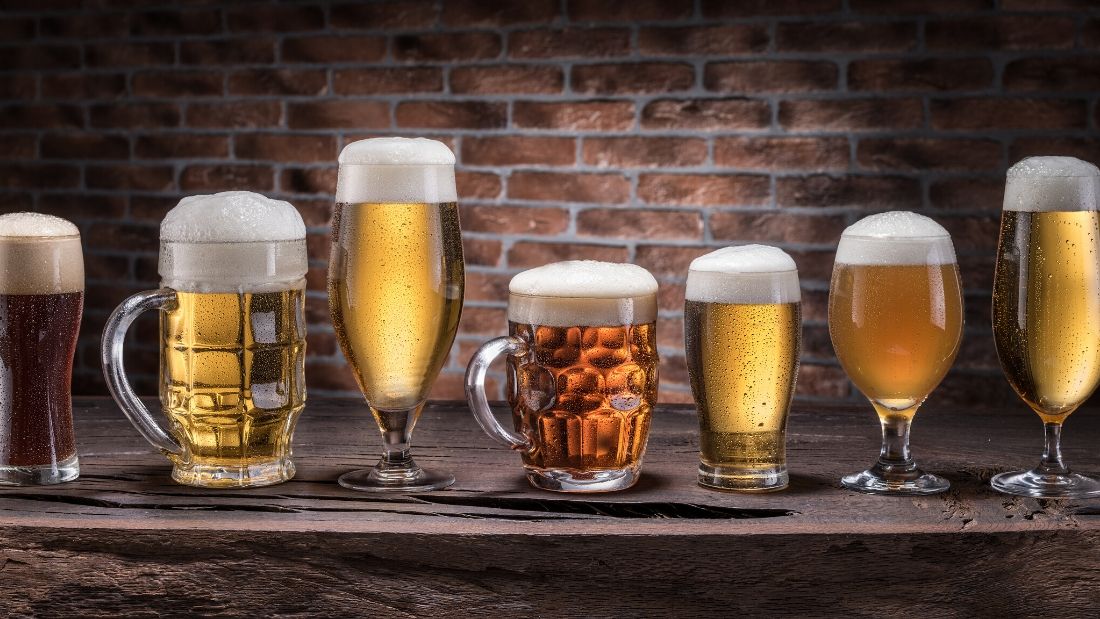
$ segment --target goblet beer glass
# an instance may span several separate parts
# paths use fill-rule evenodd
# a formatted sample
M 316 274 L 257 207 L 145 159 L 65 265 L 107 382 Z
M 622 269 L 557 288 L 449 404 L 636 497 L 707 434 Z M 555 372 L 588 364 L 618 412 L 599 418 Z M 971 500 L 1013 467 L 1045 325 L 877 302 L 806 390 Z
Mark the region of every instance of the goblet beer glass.
M 305 400 L 304 358 L 306 342 L 304 303 L 307 263 L 304 222 L 291 204 L 248 192 L 228 192 L 184 198 L 165 218 L 160 228 L 160 290 L 139 293 L 124 301 L 110 317 L 104 331 L 101 358 L 108 387 L 125 414 L 147 440 L 162 451 L 174 465 L 171 477 L 179 483 L 203 487 L 249 487 L 276 484 L 292 478 L 295 472 L 291 449 L 292 434 Z M 128 328 L 143 310 L 160 310 L 160 401 L 171 430 L 165 433 L 134 393 L 124 374 L 123 345 Z
M 1097 197 L 1100 192 L 1100 171 L 1092 164 L 1070 157 L 1029 157 L 1008 170 L 1000 230 L 994 284 L 992 312 L 996 348 L 1004 372 L 1013 389 L 1044 422 L 1045 446 L 1039 465 L 1031 470 L 999 474 L 991 480 L 992 487 L 1007 494 L 1045 498 L 1080 498 L 1100 496 L 1100 480 L 1072 473 L 1063 461 L 1060 449 L 1061 428 L 1067 417 L 1091 395 L 1100 381 L 1100 230 L 1098 226 Z
M 383 457 L 374 468 L 348 472 L 339 478 L 340 485 L 356 490 L 380 492 L 430 491 L 447 487 L 455 481 L 449 473 L 422 469 L 410 457 L 411 433 L 456 336 L 463 298 L 464 270 L 454 171 L 455 157 L 443 143 L 427 139 L 379 138 L 350 143 L 341 152 L 328 283 L 330 310 L 337 337 L 383 437 Z
M 658 384 L 658 359 L 655 330 L 657 282 L 648 271 L 635 265 L 588 261 L 566 261 L 524 271 L 511 279 L 508 307 L 509 335 L 486 342 L 471 359 L 466 375 L 466 394 L 471 409 L 482 428 L 494 439 L 521 452 L 529 483 L 541 489 L 569 492 L 595 492 L 627 489 L 638 480 Z M 484 389 L 485 376 L 491 362 L 502 353 L 507 355 L 507 391 L 515 432 L 505 429 L 491 413 Z
M 868 470 L 842 478 L 844 487 L 868 493 L 908 495 L 932 494 L 948 490 L 949 481 L 918 468 L 911 455 L 909 444 L 910 425 L 920 405 L 941 381 L 953 363 L 960 344 L 963 321 L 961 288 L 954 250 L 949 233 L 932 219 L 910 212 L 890 212 L 866 217 L 845 230 L 840 240 L 830 287 L 828 319 L 831 339 L 839 361 L 856 387 L 868 398 L 878 414 L 882 428 L 883 442 L 878 461 Z
M 690 381 L 700 420 L 700 445 L 699 484 L 725 490 L 759 491 L 778 490 L 788 486 L 785 445 L 785 429 L 799 365 L 801 326 L 801 295 L 795 262 L 781 249 L 759 245 L 722 248 L 692 261 L 686 283 L 685 326 L 685 349 Z

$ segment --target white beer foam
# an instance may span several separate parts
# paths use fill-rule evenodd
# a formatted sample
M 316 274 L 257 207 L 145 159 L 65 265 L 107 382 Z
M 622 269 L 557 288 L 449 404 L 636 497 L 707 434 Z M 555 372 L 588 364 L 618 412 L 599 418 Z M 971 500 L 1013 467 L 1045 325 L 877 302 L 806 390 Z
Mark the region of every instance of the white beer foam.
M 280 241 L 305 238 L 306 232 L 304 223 L 299 213 L 289 202 L 272 199 L 257 193 L 246 191 L 228 191 L 210 195 L 197 195 L 185 197 L 165 216 L 160 228 L 160 241 L 191 243 Z
M 836 252 L 836 262 L 853 265 L 887 265 L 952 264 L 957 261 L 949 233 L 939 224 L 926 216 L 906 211 L 892 211 L 866 217 L 850 226 L 843 232 Z
M 37 295 L 79 292 L 84 290 L 84 269 L 80 236 L 77 227 L 65 219 L 43 214 L 22 212 L 0 215 L 0 294 L 21 295 Z
M 1058 211 L 1097 211 L 1100 197 L 1100 169 L 1090 163 L 1073 157 L 1061 156 L 1038 156 L 1026 158 L 1018 162 L 1007 171 L 1003 209 L 1007 211 L 1041 212 Z
M 690 264 L 686 287 L 686 299 L 703 302 L 733 304 L 762 304 L 793 303 L 801 301 L 799 281 L 795 262 L 787 253 L 778 248 L 762 245 L 746 245 L 723 248 L 697 258 Z
M 658 284 L 648 271 L 638 265 L 590 261 L 566 261 L 546 265 L 522 272 L 513 277 L 509 285 L 510 297 L 508 310 L 509 320 L 517 323 L 552 326 L 613 326 L 655 322 L 657 313 L 656 295 Z
M 425 138 L 409 138 L 391 137 L 360 140 L 347 145 L 340 154 L 336 199 L 337 203 L 436 203 L 457 201 L 454 170 L 455 156 L 447 146 L 441 142 Z

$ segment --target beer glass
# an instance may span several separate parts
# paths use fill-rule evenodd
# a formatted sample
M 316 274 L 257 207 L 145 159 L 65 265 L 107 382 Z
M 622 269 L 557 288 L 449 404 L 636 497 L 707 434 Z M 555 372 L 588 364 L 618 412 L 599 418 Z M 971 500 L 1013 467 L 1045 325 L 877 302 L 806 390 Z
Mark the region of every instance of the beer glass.
M 116 309 L 105 326 L 101 359 L 108 386 L 119 406 L 142 435 L 173 463 L 172 478 L 179 483 L 203 487 L 249 487 L 276 484 L 292 478 L 296 469 L 291 459 L 291 436 L 305 401 L 304 363 L 305 345 L 304 296 L 307 265 L 304 223 L 291 204 L 244 191 L 185 198 L 168 213 L 161 225 L 159 267 L 162 289 L 134 294 Z M 134 393 L 124 374 L 123 345 L 127 330 L 140 313 L 154 309 L 160 311 L 160 402 L 170 428 L 165 432 Z
M 795 262 L 781 249 L 759 245 L 722 248 L 694 260 L 689 267 L 684 314 L 685 348 L 689 377 L 700 421 L 700 463 L 697 477 L 702 486 L 726 490 L 757 491 L 780 490 L 788 485 L 785 446 L 785 430 L 799 365 L 801 334 L 801 295 Z
M 329 304 L 335 332 L 384 440 L 382 460 L 373 468 L 348 472 L 339 478 L 340 485 L 355 490 L 379 492 L 416 492 L 443 489 L 455 481 L 450 473 L 421 469 L 410 456 L 411 434 L 437 376 L 446 361 L 458 328 L 464 290 L 464 270 L 454 171 L 455 157 L 443 143 L 428 139 L 376 138 L 351 143 L 341 151 L 328 281 Z
M 71 401 L 71 374 L 83 306 L 84 272 L 79 232 L 75 225 L 63 219 L 36 213 L 13 213 L 0 216 L 0 485 L 54 484 L 76 479 L 80 472 L 74 435 Z
M 1039 465 L 1032 470 L 1003 473 L 990 480 L 994 489 L 1008 494 L 1044 498 L 1083 498 L 1100 496 L 1100 481 L 1070 472 L 1060 453 L 1061 428 L 1067 417 L 1093 393 L 1100 381 L 1100 230 L 1098 226 L 1097 197 L 1100 192 L 1100 170 L 1091 164 L 1071 157 L 1031 157 L 1018 163 L 1008 170 L 996 261 L 992 313 L 995 342 L 1002 369 L 1013 389 L 1044 422 L 1045 446 Z
M 960 344 L 963 321 L 961 288 L 953 245 L 947 231 L 931 219 L 911 212 L 888 212 L 864 218 L 844 231 L 838 246 L 830 290 L 828 319 L 832 343 L 839 361 L 856 387 L 868 398 L 878 414 L 884 439 L 878 461 L 868 470 L 842 478 L 842 484 L 849 489 L 876 494 L 915 495 L 939 493 L 949 488 L 949 481 L 918 468 L 909 450 L 910 424 L 920 405 L 941 381 L 953 363 Z
M 638 480 L 658 384 L 658 357 L 655 332 L 657 283 L 649 272 L 639 266 L 589 261 L 564 261 L 525 271 L 511 279 L 508 306 L 509 335 L 486 342 L 471 359 L 466 374 L 466 396 L 476 419 L 489 436 L 521 453 L 529 484 L 541 489 L 569 492 L 595 492 L 627 489 Z M 514 432 L 503 427 L 491 413 L 483 383 L 490 363 L 501 354 L 507 354 L 507 397 L 512 410 Z

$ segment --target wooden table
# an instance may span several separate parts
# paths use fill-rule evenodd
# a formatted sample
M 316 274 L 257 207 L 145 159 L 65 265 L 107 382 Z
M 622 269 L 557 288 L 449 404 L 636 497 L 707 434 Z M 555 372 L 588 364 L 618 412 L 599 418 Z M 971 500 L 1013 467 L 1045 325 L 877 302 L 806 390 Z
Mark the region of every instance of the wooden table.
M 1100 609 L 1100 501 L 1031 500 L 998 495 L 987 486 L 991 474 L 1036 463 L 1041 441 L 1041 422 L 1023 407 L 993 412 L 926 410 L 917 415 L 913 447 L 920 463 L 952 480 L 949 493 L 926 498 L 869 497 L 840 489 L 838 477 L 868 465 L 877 453 L 878 427 L 869 407 L 798 405 L 790 420 L 789 455 L 792 483 L 788 491 L 764 495 L 726 494 L 696 486 L 697 425 L 691 408 L 664 407 L 656 413 L 640 484 L 622 493 L 580 496 L 535 491 L 525 484 L 518 455 L 498 447 L 482 434 L 463 404 L 437 404 L 426 412 L 415 435 L 414 452 L 422 464 L 450 469 L 458 481 L 449 491 L 403 496 L 375 496 L 344 490 L 334 482 L 340 472 L 375 463 L 381 442 L 361 402 L 310 399 L 295 440 L 298 475 L 291 483 L 256 490 L 206 491 L 176 485 L 168 478 L 169 464 L 143 442 L 110 400 L 81 398 L 76 403 L 82 474 L 79 481 L 54 487 L 0 488 L 0 609 L 5 615 L 142 616 L 173 612 L 197 615 L 454 616 L 668 616 L 794 613 L 856 616 L 1093 615 Z M 1080 470 L 1100 471 L 1100 411 L 1079 411 L 1067 425 L 1065 455 Z

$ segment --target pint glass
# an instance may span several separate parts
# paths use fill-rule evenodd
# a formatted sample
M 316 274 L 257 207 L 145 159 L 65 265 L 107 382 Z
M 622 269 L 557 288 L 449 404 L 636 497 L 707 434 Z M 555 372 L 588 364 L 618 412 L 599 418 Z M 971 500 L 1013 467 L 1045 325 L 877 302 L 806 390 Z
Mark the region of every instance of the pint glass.
M 658 384 L 658 358 L 655 329 L 657 283 L 649 272 L 639 266 L 588 261 L 569 261 L 548 265 L 517 274 L 511 281 L 508 307 L 509 335 L 485 343 L 471 359 L 466 375 L 466 396 L 477 421 L 490 436 L 520 452 L 529 482 L 540 489 L 570 492 L 594 492 L 626 489 L 638 481 Z M 503 427 L 491 413 L 483 386 L 489 364 L 500 354 L 507 354 L 507 396 L 512 412 L 514 432 Z
M 138 430 L 174 464 L 172 476 L 178 483 L 206 487 L 242 487 L 270 485 L 291 479 L 296 471 L 291 458 L 291 437 L 305 400 L 304 363 L 305 348 L 304 293 L 307 264 L 304 223 L 292 205 L 247 192 L 229 192 L 185 198 L 162 222 L 159 269 L 163 288 L 130 296 L 111 316 L 103 333 L 102 364 L 111 393 Z M 160 309 L 160 401 L 171 430 L 165 433 L 140 401 L 125 378 L 122 354 L 126 331 L 141 311 Z

